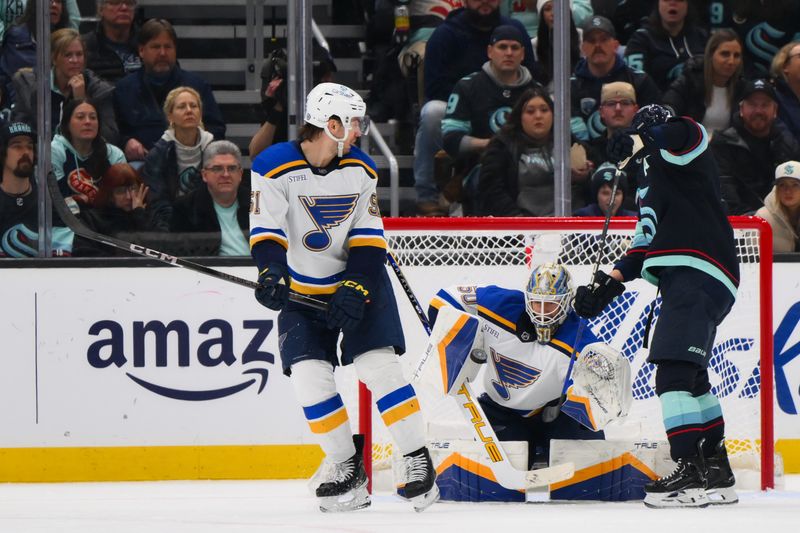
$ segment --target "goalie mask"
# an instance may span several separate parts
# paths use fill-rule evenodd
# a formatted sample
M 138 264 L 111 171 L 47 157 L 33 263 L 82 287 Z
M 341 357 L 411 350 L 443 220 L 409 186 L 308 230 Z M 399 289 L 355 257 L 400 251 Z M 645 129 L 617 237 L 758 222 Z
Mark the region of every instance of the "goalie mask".
M 549 342 L 552 336 L 558 328 L 566 319 L 572 299 L 573 293 L 570 274 L 563 266 L 553 263 L 546 263 L 533 268 L 525 290 L 526 310 L 536 330 L 538 342 L 543 344 Z
M 367 134 L 369 129 L 369 119 L 366 115 L 366 105 L 360 95 L 346 86 L 340 84 L 326 82 L 318 85 L 311 90 L 306 98 L 305 122 L 323 129 L 326 135 L 338 144 L 338 157 L 342 157 L 344 144 L 353 129 L 358 129 L 361 135 Z M 339 118 L 344 128 L 344 134 L 342 138 L 338 138 L 332 134 L 328 128 L 328 121 L 333 117 Z

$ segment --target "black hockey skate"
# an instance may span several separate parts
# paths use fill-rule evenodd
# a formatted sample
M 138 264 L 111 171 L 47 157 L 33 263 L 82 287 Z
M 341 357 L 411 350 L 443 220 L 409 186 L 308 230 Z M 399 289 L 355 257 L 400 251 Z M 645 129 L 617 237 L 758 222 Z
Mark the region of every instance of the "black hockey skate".
M 730 466 L 724 441 L 724 438 L 716 446 L 714 455 L 705 459 L 707 483 L 706 494 L 710 504 L 714 505 L 725 504 L 734 504 L 738 502 L 738 497 L 734 489 L 735 481 L 735 476 Z
M 404 456 L 406 471 L 404 493 L 405 497 L 411 501 L 416 512 L 422 512 L 439 499 L 439 489 L 435 483 L 436 475 L 429 452 L 425 446 Z
M 679 459 L 673 472 L 668 475 L 658 479 L 645 485 L 645 493 L 644 504 L 651 508 L 690 507 L 705 507 L 709 505 L 709 501 L 706 492 L 705 466 L 701 455 L 693 457 Z
M 353 440 L 356 447 L 356 453 L 350 458 L 344 462 L 332 464 L 330 471 L 327 476 L 328 480 L 320 484 L 315 491 L 316 495 L 320 500 L 320 510 L 324 512 L 339 512 L 359 510 L 370 506 L 371 502 L 367 488 L 368 480 L 363 463 L 363 447 L 364 441 L 362 435 L 355 435 Z

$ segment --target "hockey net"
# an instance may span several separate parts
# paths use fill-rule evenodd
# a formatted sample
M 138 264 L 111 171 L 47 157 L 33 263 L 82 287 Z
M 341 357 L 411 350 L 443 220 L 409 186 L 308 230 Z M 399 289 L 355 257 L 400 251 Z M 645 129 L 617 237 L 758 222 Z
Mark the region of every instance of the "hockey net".
M 424 310 L 438 289 L 455 285 L 496 285 L 522 289 L 531 265 L 555 260 L 570 269 L 575 287 L 589 282 L 592 267 L 600 251 L 603 220 L 566 218 L 519 219 L 384 219 L 389 246 Z M 732 463 L 759 471 L 762 490 L 773 486 L 771 281 L 772 262 L 771 234 L 764 220 L 748 217 L 732 217 L 741 272 L 741 282 L 736 303 L 718 331 L 709 366 L 712 390 L 721 402 L 726 422 L 726 440 Z M 654 390 L 655 367 L 645 361 L 649 352 L 642 345 L 647 317 L 654 304 L 653 321 L 657 321 L 660 306 L 655 287 L 640 279 L 626 284 L 626 292 L 589 324 L 597 337 L 621 351 L 631 361 L 633 406 L 626 420 L 607 429 L 607 438 L 665 440 L 659 402 Z M 464 423 L 455 403 L 423 380 L 414 383 L 427 424 L 429 439 L 443 438 L 442 428 Z M 371 443 L 374 469 L 390 468 L 391 440 L 363 385 L 359 401 L 359 425 Z M 406 335 L 407 351 L 401 360 L 410 379 L 427 343 L 427 336 L 397 279 L 395 291 Z M 632 239 L 635 223 L 633 219 L 612 219 L 600 265 L 605 271 L 624 254 Z

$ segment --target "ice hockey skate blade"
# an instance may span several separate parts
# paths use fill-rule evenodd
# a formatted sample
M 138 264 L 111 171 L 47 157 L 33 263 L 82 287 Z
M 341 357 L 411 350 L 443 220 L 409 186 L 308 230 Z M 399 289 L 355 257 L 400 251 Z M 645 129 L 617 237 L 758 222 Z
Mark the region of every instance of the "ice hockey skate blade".
M 354 511 L 366 508 L 371 505 L 371 500 L 365 484 L 365 487 L 360 487 L 344 495 L 320 498 L 320 511 L 327 513 L 333 513 Z
M 424 511 L 439 499 L 440 493 L 437 485 L 435 483 L 432 489 L 426 493 L 411 499 L 414 510 L 419 513 Z
M 654 508 L 675 508 L 696 507 L 700 508 L 707 507 L 710 503 L 705 491 L 705 489 L 687 489 L 689 490 L 666 493 L 647 493 L 644 500 L 645 507 Z
M 729 505 L 738 503 L 738 496 L 733 488 L 726 488 L 706 489 L 706 495 L 711 505 Z

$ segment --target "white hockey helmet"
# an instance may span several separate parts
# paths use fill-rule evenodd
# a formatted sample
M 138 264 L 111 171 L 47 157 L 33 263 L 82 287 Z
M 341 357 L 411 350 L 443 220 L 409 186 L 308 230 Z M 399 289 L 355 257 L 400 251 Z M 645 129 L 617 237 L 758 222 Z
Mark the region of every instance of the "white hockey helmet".
M 535 267 L 531 272 L 525 291 L 526 310 L 537 332 L 537 342 L 546 343 L 550 341 L 553 334 L 565 320 L 568 314 L 573 296 L 573 291 L 570 274 L 563 266 L 555 263 L 545 263 Z M 547 303 L 556 304 L 546 306 Z
M 305 122 L 323 129 L 327 136 L 338 143 L 340 152 L 344 141 L 349 135 L 352 128 L 357 127 L 362 135 L 367 134 L 369 127 L 369 119 L 366 115 L 366 105 L 360 95 L 345 85 L 335 83 L 325 82 L 317 85 L 309 93 L 306 100 Z M 346 132 L 342 138 L 335 138 L 328 129 L 327 123 L 334 116 L 340 120 Z M 339 153 L 339 157 L 343 156 Z

